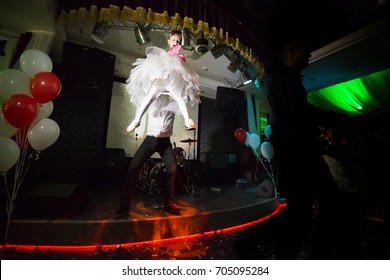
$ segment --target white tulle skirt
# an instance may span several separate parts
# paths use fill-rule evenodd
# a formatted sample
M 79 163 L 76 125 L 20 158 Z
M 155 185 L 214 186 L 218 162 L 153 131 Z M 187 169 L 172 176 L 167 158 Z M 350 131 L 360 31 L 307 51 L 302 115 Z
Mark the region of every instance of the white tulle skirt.
M 138 58 L 133 64 L 134 68 L 131 71 L 129 77 L 126 81 L 127 85 L 127 90 L 130 96 L 130 100 L 137 108 L 149 94 L 155 94 L 155 101 L 151 107 L 149 107 L 149 111 L 153 110 L 158 110 L 164 108 L 176 112 L 180 112 L 175 99 L 182 98 L 190 106 L 200 103 L 199 77 L 197 73 L 188 66 L 180 57 L 171 55 L 169 52 L 157 47 L 146 47 L 146 58 Z M 151 88 L 154 92 L 150 93 Z

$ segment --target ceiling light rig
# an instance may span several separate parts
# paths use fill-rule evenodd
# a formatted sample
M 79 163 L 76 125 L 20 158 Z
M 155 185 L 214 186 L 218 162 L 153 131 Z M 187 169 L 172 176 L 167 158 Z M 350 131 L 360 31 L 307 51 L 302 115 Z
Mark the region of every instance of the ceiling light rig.
M 206 37 L 204 32 L 202 30 L 197 34 L 193 33 L 190 28 L 186 27 L 182 29 L 182 50 L 188 54 L 188 57 L 194 60 L 198 59 L 210 51 L 214 58 L 216 59 L 224 55 L 230 62 L 227 69 L 233 73 L 240 71 L 241 73 L 241 80 L 237 83 L 241 86 L 256 80 L 257 74 L 257 70 L 255 64 L 250 62 L 247 58 L 243 56 L 239 50 L 227 45 L 225 42 L 221 42 L 212 36 Z M 108 28 L 134 30 L 134 33 L 137 43 L 142 46 L 151 43 L 150 31 L 161 31 L 167 33 L 173 29 L 173 27 L 166 24 L 146 23 L 130 21 L 102 21 L 96 23 L 91 36 L 98 43 L 103 44 L 108 36 Z
M 155 10 L 160 10 L 161 8 L 157 1 L 138 1 L 140 5 L 135 9 L 126 6 L 122 9 L 114 5 L 110 5 L 108 9 L 103 4 L 95 5 L 86 5 L 82 3 L 76 8 L 72 6 L 72 8 L 66 7 L 69 5 L 62 5 L 60 16 L 57 20 L 60 23 L 70 23 L 85 17 L 85 8 L 91 15 L 95 15 L 97 7 L 98 18 L 108 19 L 108 25 L 106 21 L 99 21 L 94 28 L 91 38 L 102 45 L 108 36 L 108 28 L 113 29 L 118 29 L 133 30 L 139 45 L 151 43 L 151 39 L 149 36 L 149 31 L 162 31 L 167 33 L 173 29 L 182 29 L 182 51 L 192 52 L 188 56 L 196 59 L 201 57 L 210 51 L 215 59 L 225 55 L 230 61 L 228 68 L 230 72 L 243 71 L 240 68 L 242 58 L 254 65 L 258 72 L 256 77 L 260 77 L 265 68 L 259 59 L 252 51 L 253 46 L 260 46 L 257 37 L 242 22 L 233 17 L 222 8 L 211 1 L 201 0 L 197 0 L 190 4 L 194 6 L 199 12 L 197 16 L 200 19 L 196 23 L 193 17 L 187 16 L 187 11 L 190 7 L 186 1 L 176 1 L 174 15 L 167 14 L 167 11 L 161 12 Z M 237 38 L 230 37 L 228 32 L 235 28 L 236 34 L 241 33 L 241 38 L 245 37 L 250 40 L 252 46 L 246 46 Z M 94 22 L 96 17 L 88 16 Z M 147 7 L 142 7 L 143 3 Z M 78 11 L 74 15 L 74 10 Z M 238 51 L 233 54 L 233 50 Z

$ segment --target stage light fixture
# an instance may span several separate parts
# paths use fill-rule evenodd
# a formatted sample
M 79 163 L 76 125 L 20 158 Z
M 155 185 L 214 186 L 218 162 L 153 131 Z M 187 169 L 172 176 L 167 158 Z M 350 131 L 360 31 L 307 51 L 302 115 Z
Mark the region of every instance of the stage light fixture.
M 182 36 L 181 45 L 184 50 L 190 51 L 194 50 L 194 47 L 191 42 L 191 33 L 189 29 L 190 28 L 183 28 L 182 31 Z
M 257 73 L 256 68 L 254 64 L 249 62 L 246 58 L 242 57 L 241 56 L 240 63 L 239 68 L 238 68 L 241 73 L 241 80 L 243 85 L 249 84 L 250 83 L 256 79 Z
M 241 73 L 241 77 L 242 85 L 246 85 L 252 82 L 253 80 L 250 76 L 248 72 L 246 71 L 242 72 Z
M 235 73 L 239 68 L 241 64 L 241 56 L 239 52 L 240 51 L 234 50 L 230 47 L 227 47 L 227 49 L 225 53 L 224 54 L 230 61 L 231 62 L 227 68 L 227 69 L 233 73 Z
M 231 62 L 227 68 L 227 69 L 233 73 L 234 73 L 238 70 L 239 66 L 239 64 L 234 62 Z
M 140 45 L 144 45 L 150 43 L 151 41 L 149 34 L 149 30 L 150 30 L 149 26 L 143 25 L 139 23 L 138 23 L 135 28 L 134 31 L 137 43 Z
M 109 29 L 108 22 L 106 21 L 102 21 L 100 22 L 96 22 L 93 28 L 91 35 L 92 39 L 96 42 L 102 44 L 104 43 L 108 36 L 108 27 Z
M 220 45 L 214 45 L 210 50 L 211 53 L 215 59 L 216 59 L 220 57 L 226 53 L 227 49 L 226 45 L 224 44 Z
M 197 46 L 195 48 L 196 52 L 202 55 L 206 54 L 209 50 L 208 45 L 208 41 L 205 37 L 204 39 L 204 33 L 202 32 L 200 32 L 201 37 L 197 40 Z

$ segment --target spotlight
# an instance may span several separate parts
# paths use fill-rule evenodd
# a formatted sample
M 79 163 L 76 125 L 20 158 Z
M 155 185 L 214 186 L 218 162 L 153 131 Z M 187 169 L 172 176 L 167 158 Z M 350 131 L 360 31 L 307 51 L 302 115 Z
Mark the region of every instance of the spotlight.
M 241 64 L 241 56 L 239 51 L 235 50 L 234 50 L 230 47 L 229 46 L 224 54 L 231 62 L 227 68 L 227 69 L 233 73 L 235 73 L 239 68 Z
M 247 59 L 242 57 L 241 59 L 241 63 L 240 64 L 239 69 L 241 72 L 241 79 L 244 85 L 251 83 L 255 78 L 257 75 L 257 73 L 256 68 L 254 64 L 249 62 Z
M 189 29 L 190 28 L 183 28 L 182 33 L 182 37 L 181 44 L 183 49 L 186 50 L 191 51 L 195 48 L 194 47 L 191 43 L 191 33 Z
M 233 73 L 234 73 L 238 70 L 239 66 L 239 64 L 234 62 L 231 62 L 227 68 L 227 69 Z
M 225 54 L 225 53 L 227 50 L 227 48 L 225 44 L 221 45 L 216 45 L 211 48 L 210 51 L 214 58 L 216 59 L 220 57 Z
M 240 64 L 240 61 L 239 61 L 241 57 L 240 52 L 238 50 L 234 50 L 230 47 L 227 47 L 227 49 L 225 53 L 224 54 L 231 62 Z
M 252 82 L 253 80 L 250 76 L 248 72 L 246 71 L 242 72 L 241 71 L 241 76 L 242 84 L 245 85 L 246 85 Z
M 200 32 L 201 36 L 197 41 L 197 45 L 195 49 L 196 51 L 197 52 L 202 55 L 206 54 L 209 50 L 208 45 L 208 40 L 204 38 L 204 36 L 203 32 Z
M 145 26 L 138 23 L 134 30 L 137 43 L 140 45 L 144 45 L 150 43 L 151 41 L 150 37 L 149 36 L 149 26 Z
M 98 43 L 103 44 L 107 38 L 108 36 L 108 22 L 106 21 L 102 21 L 100 22 L 96 22 L 91 34 L 92 39 Z

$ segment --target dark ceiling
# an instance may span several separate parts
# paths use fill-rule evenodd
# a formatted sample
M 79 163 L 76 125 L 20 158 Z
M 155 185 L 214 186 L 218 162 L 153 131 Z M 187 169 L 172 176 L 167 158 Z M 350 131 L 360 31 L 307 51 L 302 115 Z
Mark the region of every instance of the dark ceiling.
M 387 0 L 245 0 L 237 1 L 215 0 L 207 0 L 221 7 L 228 13 L 232 15 L 240 22 L 246 26 L 256 36 L 256 41 L 254 45 L 250 43 L 257 54 L 264 63 L 266 67 L 270 65 L 274 62 L 275 52 L 282 43 L 290 39 L 302 39 L 307 41 L 312 51 L 316 50 L 369 24 L 390 14 L 390 6 Z M 245 37 L 240 39 L 245 42 Z

